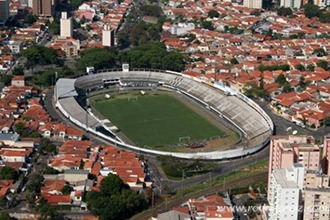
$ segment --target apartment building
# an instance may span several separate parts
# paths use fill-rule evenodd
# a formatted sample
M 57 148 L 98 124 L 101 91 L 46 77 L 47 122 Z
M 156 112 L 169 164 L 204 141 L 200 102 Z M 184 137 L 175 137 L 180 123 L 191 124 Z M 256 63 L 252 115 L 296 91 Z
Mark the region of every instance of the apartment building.
M 280 7 L 285 7 L 295 9 L 293 8 L 299 9 L 301 6 L 301 0 L 281 0 L 280 3 Z
M 73 33 L 73 28 L 72 19 L 67 17 L 67 12 L 63 12 L 61 13 L 60 26 L 60 36 L 63 37 L 72 37 Z
M 301 204 L 301 190 L 303 186 L 304 180 L 304 169 L 303 165 L 299 164 L 293 164 L 292 168 L 274 169 L 271 175 L 270 181 L 269 196 L 269 204 L 270 206 L 268 219 L 273 220 L 296 220 L 300 217 L 302 213 L 298 211 Z
M 296 163 L 300 163 L 304 166 L 305 170 L 319 170 L 320 166 L 320 150 L 319 146 L 315 144 L 315 139 L 311 136 L 273 136 L 270 143 L 269 173 L 268 190 L 270 185 L 270 181 L 273 170 L 277 169 L 286 168 L 290 168 Z M 269 197 L 269 190 L 268 191 L 268 199 Z
M 305 196 L 304 197 L 304 220 L 326 220 L 330 219 L 330 195 L 329 176 L 325 175 L 320 172 L 312 171 L 307 171 L 305 177 L 306 187 L 304 191 Z
M 10 14 L 9 5 L 10 0 L 0 0 L 0 22 L 2 22 L 6 21 L 9 17 Z
M 32 5 L 33 14 L 37 15 L 38 16 L 42 16 L 49 17 L 53 16 L 54 10 L 56 5 L 56 1 L 54 0 L 33 0 Z
M 243 5 L 246 7 L 250 8 L 261 9 L 263 4 L 261 3 L 264 1 L 260 0 L 243 0 Z

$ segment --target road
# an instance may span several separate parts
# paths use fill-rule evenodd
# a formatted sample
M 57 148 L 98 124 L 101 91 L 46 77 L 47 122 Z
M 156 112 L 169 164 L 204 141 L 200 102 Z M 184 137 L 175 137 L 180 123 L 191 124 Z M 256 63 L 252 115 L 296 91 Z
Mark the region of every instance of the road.
M 213 186 L 213 187 L 186 195 L 181 197 L 181 198 L 170 201 L 166 201 L 160 204 L 153 209 L 150 209 L 140 214 L 136 215 L 131 218 L 131 220 L 145 220 L 157 215 L 157 214 L 169 211 L 172 207 L 179 206 L 183 203 L 187 201 L 191 198 L 197 198 L 202 196 L 214 194 L 219 192 L 220 191 L 224 191 L 234 187 L 240 186 L 244 186 L 249 185 L 264 178 L 267 178 L 267 172 L 266 172 L 259 174 L 255 175 L 251 175 L 251 177 L 239 180 L 229 181 L 224 185 Z
M 269 106 L 268 107 L 269 102 L 264 102 L 256 101 L 264 110 L 271 118 L 275 125 L 276 129 L 276 134 L 280 135 L 284 135 L 291 134 L 293 130 L 297 130 L 299 135 L 300 134 L 306 134 L 314 136 L 315 138 L 319 140 L 323 139 L 324 136 L 329 134 L 330 132 L 330 127 L 327 127 L 316 130 L 312 130 L 298 126 L 295 124 L 277 115 L 273 112 L 272 111 Z M 289 132 L 285 131 L 288 127 L 292 127 L 292 130 Z

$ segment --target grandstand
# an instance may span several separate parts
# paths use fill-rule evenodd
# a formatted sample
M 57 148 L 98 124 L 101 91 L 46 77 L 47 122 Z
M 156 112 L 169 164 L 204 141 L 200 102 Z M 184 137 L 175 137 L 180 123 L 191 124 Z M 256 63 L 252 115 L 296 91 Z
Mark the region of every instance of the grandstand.
M 170 71 L 144 70 L 134 70 L 127 72 L 108 70 L 103 70 L 93 75 L 86 75 L 73 79 L 61 79 L 56 83 L 55 95 L 57 106 L 69 119 L 81 127 L 94 132 L 98 126 L 102 126 L 102 123 L 92 116 L 86 113 L 85 109 L 78 104 L 74 97 L 77 97 L 77 93 L 73 92 L 78 90 L 89 91 L 104 89 L 105 82 L 114 81 L 118 82 L 123 88 L 137 85 L 154 87 L 155 85 L 163 87 L 179 92 L 197 101 L 203 106 L 212 111 L 239 129 L 247 141 L 248 145 L 244 146 L 235 146 L 235 152 L 219 152 L 218 156 L 210 154 L 210 158 L 206 154 L 198 153 L 204 156 L 198 156 L 199 159 L 220 159 L 241 156 L 241 154 L 249 154 L 261 149 L 268 142 L 273 130 L 273 123 L 267 114 L 258 106 L 253 102 L 247 98 L 233 90 L 226 91 L 216 88 L 200 79 L 194 78 Z M 197 152 L 195 156 L 191 155 L 185 155 L 181 153 L 174 155 L 168 152 L 171 155 L 184 158 L 196 158 Z M 126 147 L 137 150 L 133 146 L 129 146 L 123 143 Z M 144 148 L 138 151 L 147 152 Z M 154 151 L 149 153 L 153 153 L 158 154 Z

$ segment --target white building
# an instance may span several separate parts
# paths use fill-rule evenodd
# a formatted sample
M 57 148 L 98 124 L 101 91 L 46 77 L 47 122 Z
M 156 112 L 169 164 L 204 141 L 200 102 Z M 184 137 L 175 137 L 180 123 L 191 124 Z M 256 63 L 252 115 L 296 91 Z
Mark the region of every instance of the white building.
M 73 30 L 72 19 L 67 17 L 67 12 L 62 12 L 60 22 L 60 36 L 63 37 L 72 37 Z
M 244 0 L 243 3 L 244 6 L 250 8 L 261 9 L 262 7 L 262 0 Z
M 269 214 L 269 220 L 294 220 L 298 219 L 299 215 L 299 207 L 301 200 L 301 191 L 303 187 L 304 181 L 304 167 L 300 164 L 294 164 L 292 168 L 279 169 L 275 169 L 272 173 L 270 183 L 270 197 L 269 201 L 270 205 Z
M 294 8 L 299 9 L 301 6 L 301 0 L 281 0 L 280 3 L 280 7 L 292 8 L 293 10 Z
M 102 44 L 103 46 L 107 46 L 109 47 L 114 46 L 114 29 L 111 28 L 110 25 L 106 25 L 108 24 L 104 25 L 104 28 L 102 32 Z

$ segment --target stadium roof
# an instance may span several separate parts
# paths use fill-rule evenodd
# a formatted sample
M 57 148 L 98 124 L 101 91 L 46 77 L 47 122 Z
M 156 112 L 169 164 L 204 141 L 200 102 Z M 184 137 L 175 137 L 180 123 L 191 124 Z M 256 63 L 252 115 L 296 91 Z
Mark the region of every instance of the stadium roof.
M 68 97 L 77 96 L 78 95 L 75 88 L 74 84 L 76 80 L 77 79 L 73 79 L 61 78 L 56 82 L 55 91 L 55 93 L 56 99 Z

